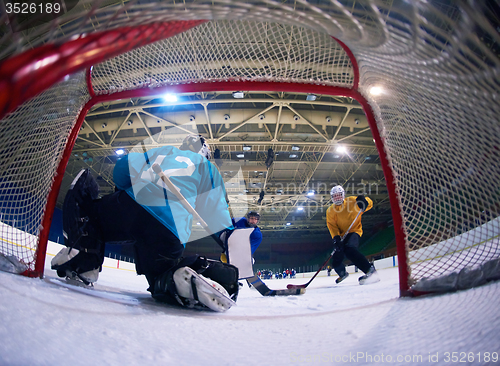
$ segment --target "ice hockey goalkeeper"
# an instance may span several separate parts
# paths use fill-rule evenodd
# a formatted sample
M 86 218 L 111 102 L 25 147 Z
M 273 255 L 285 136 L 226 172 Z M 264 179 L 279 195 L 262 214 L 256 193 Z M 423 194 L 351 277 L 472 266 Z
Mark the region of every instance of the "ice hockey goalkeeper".
M 62 277 L 77 278 L 88 284 L 96 282 L 104 259 L 104 243 L 132 244 L 135 252 L 136 272 L 146 276 L 152 296 L 159 301 L 195 308 L 207 307 L 216 311 L 225 311 L 233 304 L 238 292 L 238 270 L 233 266 L 201 257 L 181 258 L 190 236 L 193 218 L 182 203 L 168 188 L 152 168 L 157 163 L 163 172 L 204 220 L 213 233 L 230 228 L 231 224 L 223 181 L 218 171 L 209 161 L 210 149 L 202 135 L 189 135 L 179 149 L 171 146 L 159 147 L 143 153 L 130 153 L 117 161 L 113 173 L 116 192 L 98 199 L 98 186 L 88 170 L 82 171 L 74 180 L 65 200 L 63 210 L 63 225 L 65 233 L 65 247 L 52 261 L 52 267 Z

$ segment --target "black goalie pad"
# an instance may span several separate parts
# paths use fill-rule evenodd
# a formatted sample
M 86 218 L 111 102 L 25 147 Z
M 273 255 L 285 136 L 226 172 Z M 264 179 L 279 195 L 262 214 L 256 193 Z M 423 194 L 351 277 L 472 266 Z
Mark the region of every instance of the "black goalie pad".
M 188 306 L 186 300 L 179 295 L 173 277 L 176 270 L 183 267 L 190 267 L 199 274 L 220 284 L 226 290 L 233 301 L 236 301 L 239 289 L 238 278 L 238 270 L 235 266 L 196 255 L 180 259 L 179 263 L 156 278 L 154 284 L 154 288 L 152 292 L 152 296 L 156 301 L 163 302 L 174 305 Z
M 93 200 L 98 198 L 99 188 L 97 183 L 90 173 L 89 169 L 85 169 L 80 172 L 73 182 L 66 195 L 63 205 L 63 227 L 66 246 L 72 248 L 99 255 L 104 252 L 100 232 L 96 225 L 92 213 Z

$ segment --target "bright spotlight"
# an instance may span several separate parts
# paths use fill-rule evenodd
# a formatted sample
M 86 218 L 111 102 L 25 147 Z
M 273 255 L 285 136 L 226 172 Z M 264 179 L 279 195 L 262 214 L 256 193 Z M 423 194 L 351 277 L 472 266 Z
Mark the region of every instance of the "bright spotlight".
M 168 93 L 164 95 L 163 98 L 165 102 L 177 102 L 178 100 L 177 95 Z
M 120 155 L 119 156 L 124 154 L 125 152 L 125 150 L 123 149 L 118 149 L 115 151 L 116 155 Z
M 345 146 L 341 145 L 339 145 L 336 149 L 337 152 L 343 154 L 347 153 L 347 148 Z
M 370 91 L 369 91 L 371 95 L 376 96 L 377 96 L 383 93 L 384 91 L 382 87 L 376 86 L 372 86 L 374 87 L 371 87 Z

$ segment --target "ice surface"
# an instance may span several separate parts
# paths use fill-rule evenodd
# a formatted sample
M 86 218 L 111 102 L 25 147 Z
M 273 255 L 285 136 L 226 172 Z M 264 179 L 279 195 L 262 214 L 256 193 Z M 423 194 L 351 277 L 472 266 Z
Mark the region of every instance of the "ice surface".
M 362 364 L 422 365 L 453 364 L 445 361 L 455 352 L 469 355 L 470 364 L 484 364 L 485 352 L 500 352 L 500 283 L 491 283 L 481 287 L 449 294 L 411 299 L 399 297 L 397 268 L 378 269 L 381 281 L 372 285 L 360 286 L 356 282 L 361 273 L 353 273 L 340 285 L 335 284 L 336 276 L 319 275 L 308 287 L 305 295 L 284 297 L 264 297 L 244 284 L 236 305 L 224 313 L 204 312 L 157 305 L 148 300 L 150 305 L 128 305 L 86 295 L 48 282 L 57 275 L 47 265 L 45 280 L 0 272 L 0 365 L 232 365 L 287 365 Z M 95 287 L 149 300 L 146 280 L 132 271 L 104 268 Z M 285 288 L 288 283 L 305 284 L 310 279 L 298 274 L 296 279 L 269 280 L 265 281 L 271 289 Z

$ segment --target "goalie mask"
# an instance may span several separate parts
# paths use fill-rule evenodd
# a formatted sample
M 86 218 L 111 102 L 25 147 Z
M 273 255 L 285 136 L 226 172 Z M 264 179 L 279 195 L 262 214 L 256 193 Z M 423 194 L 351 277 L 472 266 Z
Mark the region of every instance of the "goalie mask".
M 184 140 L 180 148 L 182 150 L 189 150 L 199 154 L 203 156 L 208 159 L 210 159 L 211 153 L 210 147 L 205 138 L 201 135 L 192 134 L 194 135 L 188 135 Z
M 331 195 L 332 200 L 335 205 L 341 205 L 344 201 L 345 196 L 345 192 L 341 185 L 337 185 L 332 188 L 330 193 Z

